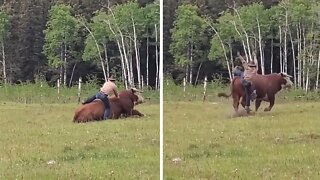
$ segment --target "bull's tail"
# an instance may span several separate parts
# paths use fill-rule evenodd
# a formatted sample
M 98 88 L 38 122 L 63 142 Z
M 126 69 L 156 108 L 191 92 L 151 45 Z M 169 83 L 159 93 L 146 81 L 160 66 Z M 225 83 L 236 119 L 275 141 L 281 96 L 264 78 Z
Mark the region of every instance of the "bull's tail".
M 228 98 L 232 95 L 232 91 L 233 85 L 235 81 L 236 78 L 233 78 L 230 84 L 230 91 L 231 91 L 229 95 L 225 93 L 222 92 L 218 93 L 218 97 L 223 97 Z

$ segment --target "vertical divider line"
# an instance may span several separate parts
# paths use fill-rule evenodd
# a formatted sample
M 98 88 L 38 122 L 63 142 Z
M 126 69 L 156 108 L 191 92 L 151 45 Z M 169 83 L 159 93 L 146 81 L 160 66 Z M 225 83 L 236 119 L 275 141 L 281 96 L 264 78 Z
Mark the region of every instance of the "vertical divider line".
M 160 74 L 159 78 L 160 84 L 160 180 L 164 179 L 163 178 L 163 132 L 164 134 L 163 127 L 163 0 L 160 0 L 160 54 Z

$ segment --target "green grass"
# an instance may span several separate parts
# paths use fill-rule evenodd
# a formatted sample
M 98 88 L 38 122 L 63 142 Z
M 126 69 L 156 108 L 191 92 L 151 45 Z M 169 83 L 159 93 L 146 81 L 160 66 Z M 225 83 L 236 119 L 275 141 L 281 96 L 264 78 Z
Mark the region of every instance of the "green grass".
M 259 111 L 254 115 L 245 117 L 231 118 L 233 111 L 231 100 L 224 100 L 220 99 L 203 103 L 198 101 L 190 102 L 164 102 L 164 179 L 282 179 L 320 179 L 320 111 L 320 102 L 308 102 L 286 101 L 276 104 L 271 112 L 263 112 L 263 109 L 269 104 L 263 103 Z
M 146 114 L 146 117 L 140 118 L 132 118 L 117 120 L 112 120 L 82 124 L 74 124 L 72 120 L 77 104 L 26 104 L 7 102 L 1 102 L 0 107 L 0 179 L 159 179 L 159 105 L 150 103 L 143 104 L 136 107 L 137 109 Z
M 29 104 L 36 103 L 46 104 L 51 103 L 49 104 L 55 103 L 59 104 L 74 103 L 78 102 L 78 86 L 68 87 L 60 87 L 60 92 L 58 95 L 58 90 L 56 87 L 52 87 L 45 83 L 42 84 L 38 83 L 33 84 L 31 83 L 27 83 L 25 84 L 12 85 L 0 86 L 0 97 L 1 101 L 5 101 L 21 103 Z M 95 94 L 101 88 L 97 85 L 92 83 L 84 83 L 82 86 L 80 98 L 82 100 L 87 98 Z M 142 95 L 145 97 L 147 102 L 159 104 L 159 91 L 155 90 L 149 90 L 145 89 Z M 125 89 L 120 86 L 118 90 L 120 92 Z

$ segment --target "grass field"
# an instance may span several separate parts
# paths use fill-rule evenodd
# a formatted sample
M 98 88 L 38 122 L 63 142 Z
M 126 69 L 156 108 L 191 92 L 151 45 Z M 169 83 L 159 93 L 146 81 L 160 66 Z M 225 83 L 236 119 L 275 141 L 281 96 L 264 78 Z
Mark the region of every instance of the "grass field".
M 1 102 L 0 107 L 0 179 L 159 179 L 159 105 L 148 103 L 137 106 L 137 109 L 146 114 L 146 117 L 140 118 L 132 118 L 117 120 L 112 120 L 82 124 L 74 124 L 72 121 L 73 113 L 78 104 L 35 104 L 5 103 Z
M 230 100 L 221 100 L 201 103 L 200 101 L 188 102 L 176 102 L 168 101 L 164 102 L 164 179 L 253 179 L 320 179 L 320 173 L 320 102 L 300 102 L 296 101 L 276 103 L 271 112 L 263 112 L 263 110 L 268 104 L 264 102 L 257 113 L 251 116 L 244 117 L 232 118 L 233 110 Z

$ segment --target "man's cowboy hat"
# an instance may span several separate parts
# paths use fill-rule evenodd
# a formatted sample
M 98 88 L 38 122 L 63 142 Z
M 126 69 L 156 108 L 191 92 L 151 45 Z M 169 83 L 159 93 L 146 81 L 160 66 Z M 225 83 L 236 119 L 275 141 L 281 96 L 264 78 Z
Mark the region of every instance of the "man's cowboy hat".
M 116 81 L 115 77 L 114 79 L 113 76 L 111 76 L 107 79 L 110 81 Z
M 256 67 L 256 64 L 252 61 L 251 60 L 248 64 L 249 67 Z

